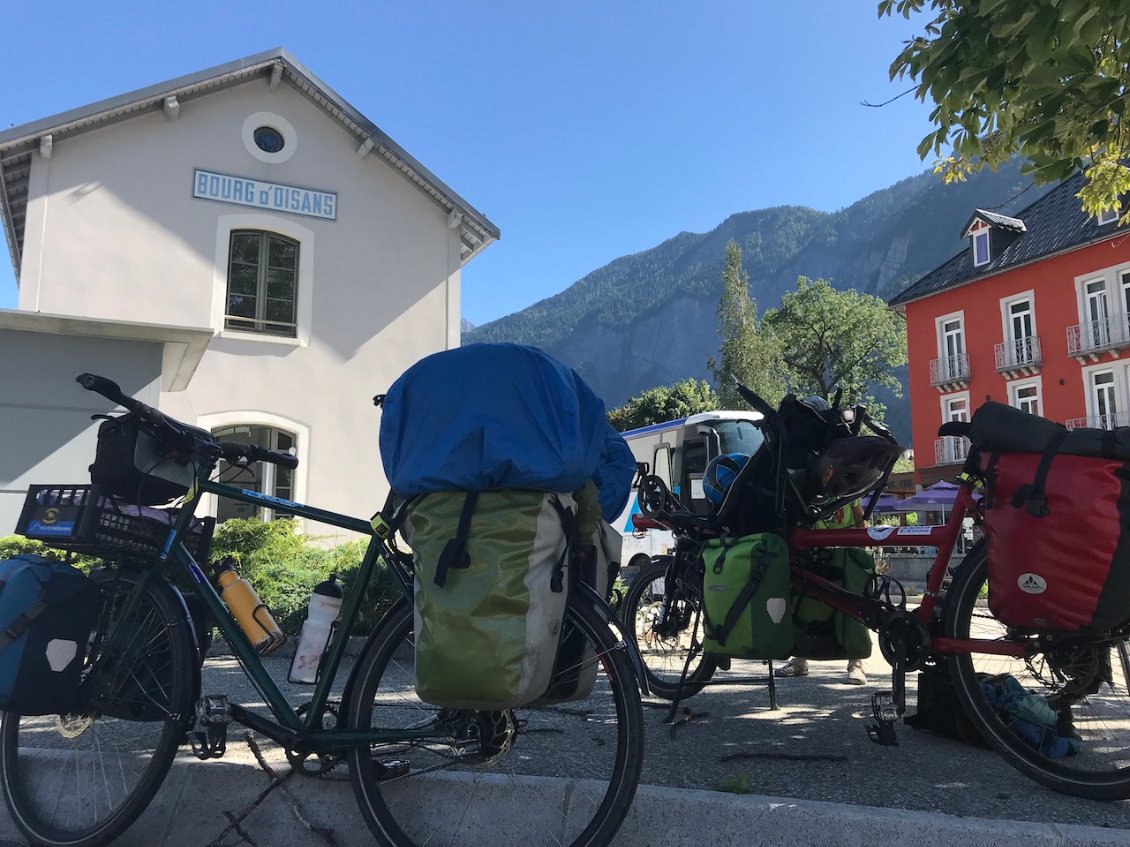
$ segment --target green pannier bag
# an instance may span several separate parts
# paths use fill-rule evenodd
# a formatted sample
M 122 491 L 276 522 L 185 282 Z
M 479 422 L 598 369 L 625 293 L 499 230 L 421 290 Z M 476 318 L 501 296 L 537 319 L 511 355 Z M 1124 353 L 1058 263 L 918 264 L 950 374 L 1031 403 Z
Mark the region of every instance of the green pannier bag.
M 568 593 L 569 537 L 575 533 L 576 502 L 570 494 L 535 491 L 503 490 L 486 492 L 445 492 L 426 495 L 411 508 L 402 531 L 413 551 L 416 571 L 414 598 L 416 692 L 423 701 L 446 707 L 497 710 L 529 705 L 545 695 L 552 685 Z
M 606 600 L 610 593 L 611 583 L 619 569 L 621 536 L 615 532 L 602 520 L 597 487 L 590 481 L 573 493 L 576 503 L 576 542 L 570 556 L 570 583 L 582 582 L 589 585 Z M 554 664 L 554 673 L 549 687 L 544 696 L 538 699 L 538 704 L 555 704 L 585 699 L 590 695 L 595 684 L 599 664 L 591 642 L 576 628 L 565 628 Z M 614 541 L 605 533 L 605 526 L 612 534 Z
M 803 593 L 795 599 L 794 618 L 797 627 L 796 640 L 797 654 L 816 659 L 835 659 L 839 658 L 862 659 L 871 656 L 872 644 L 870 632 L 864 624 Z M 875 574 L 874 556 L 862 548 L 836 548 L 822 552 L 827 561 L 822 565 L 817 562 L 812 565 L 820 575 L 856 594 L 862 594 Z
M 704 650 L 709 653 L 748 659 L 782 659 L 793 655 L 793 626 L 789 600 L 790 591 L 789 554 L 784 539 L 768 532 L 744 537 L 715 539 L 705 543 L 702 554 L 705 567 L 704 588 Z

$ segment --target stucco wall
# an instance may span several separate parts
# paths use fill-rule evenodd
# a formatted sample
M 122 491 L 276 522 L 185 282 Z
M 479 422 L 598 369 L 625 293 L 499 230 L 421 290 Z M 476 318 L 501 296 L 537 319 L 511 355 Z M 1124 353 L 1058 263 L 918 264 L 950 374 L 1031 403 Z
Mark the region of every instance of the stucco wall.
M 970 410 L 974 411 L 987 399 L 1008 403 L 1006 377 L 996 372 L 994 346 L 1005 340 L 1000 299 L 1034 291 L 1035 334 L 1040 338 L 1043 361 L 1041 372 L 1043 415 L 1059 422 L 1087 415 L 1081 364 L 1067 354 L 1067 328 L 1080 322 L 1076 277 L 1130 261 L 1130 239 L 1121 238 L 1093 245 L 967 284 L 906 305 L 913 440 L 918 467 L 934 465 L 934 443 L 941 420 L 941 393 L 930 384 L 930 362 L 939 357 L 935 318 L 963 311 L 965 340 L 970 370 L 969 388 Z M 1111 302 L 1112 313 L 1119 307 Z
M 221 329 L 229 230 L 238 226 L 280 231 L 300 240 L 299 340 L 274 340 L 223 332 L 213 341 L 187 391 L 161 397 L 162 409 L 191 422 L 238 418 L 247 423 L 294 424 L 302 466 L 296 478 L 296 496 L 326 508 L 367 516 L 381 504 L 386 490 L 377 452 L 378 413 L 370 401 L 420 356 L 459 344 L 459 234 L 447 228 L 444 210 L 374 153 L 359 159 L 356 139 L 322 109 L 285 83 L 272 92 L 262 79 L 182 104 L 176 121 L 155 112 L 56 143 L 50 160 L 34 156 L 20 288 L 20 309 Z M 337 193 L 337 220 L 331 221 L 192 198 L 194 168 Z M 273 164 L 259 161 L 246 150 L 242 135 L 245 119 L 257 112 L 277 113 L 294 127 L 298 147 L 288 162 Z
M 83 390 L 74 380 L 83 370 L 113 376 L 125 391 L 152 405 L 158 401 L 162 351 L 161 343 L 96 339 L 0 329 L 0 391 L 0 432 L 5 440 L 0 450 L 0 535 L 12 534 L 29 484 L 89 483 L 88 468 L 94 457 L 98 421 L 91 421 L 91 414 L 111 412 L 111 404 L 98 395 Z

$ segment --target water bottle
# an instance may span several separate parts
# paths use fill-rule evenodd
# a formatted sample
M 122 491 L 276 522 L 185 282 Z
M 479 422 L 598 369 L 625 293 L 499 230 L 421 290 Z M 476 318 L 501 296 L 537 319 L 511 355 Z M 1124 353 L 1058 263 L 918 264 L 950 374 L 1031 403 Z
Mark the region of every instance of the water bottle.
M 337 574 L 330 574 L 329 578 L 315 586 L 308 608 L 308 616 L 303 625 L 299 642 L 288 676 L 288 682 L 312 684 L 316 681 L 320 662 L 330 638 L 342 604 L 343 592 L 337 581 Z
M 216 567 L 214 573 L 223 600 L 259 655 L 266 655 L 285 642 L 286 638 L 270 613 L 248 581 L 240 577 L 230 559 L 225 558 Z

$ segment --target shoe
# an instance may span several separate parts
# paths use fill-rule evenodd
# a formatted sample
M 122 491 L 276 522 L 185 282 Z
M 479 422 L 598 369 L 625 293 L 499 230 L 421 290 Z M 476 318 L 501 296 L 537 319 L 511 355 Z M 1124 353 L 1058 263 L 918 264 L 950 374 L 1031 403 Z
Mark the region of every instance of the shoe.
M 807 659 L 793 659 L 782 666 L 774 670 L 774 677 L 798 677 L 808 675 L 809 670 Z
M 845 683 L 855 685 L 865 685 L 867 681 L 866 675 L 863 669 L 862 661 L 858 660 L 849 660 Z

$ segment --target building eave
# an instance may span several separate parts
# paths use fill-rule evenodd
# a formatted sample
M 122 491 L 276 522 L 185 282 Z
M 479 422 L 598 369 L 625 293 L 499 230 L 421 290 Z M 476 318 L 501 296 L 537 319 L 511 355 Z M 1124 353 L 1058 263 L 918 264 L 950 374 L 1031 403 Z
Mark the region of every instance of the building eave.
M 161 391 L 178 392 L 187 388 L 214 334 L 212 328 L 194 328 L 139 322 L 121 321 L 15 310 L 0 310 L 0 330 L 22 331 L 55 335 L 162 343 L 162 360 Z
M 285 49 L 277 48 L 18 126 L 0 133 L 0 212 L 12 260 L 18 280 L 22 251 L 23 217 L 27 199 L 27 173 L 33 153 L 39 149 L 40 139 L 49 136 L 55 142 L 165 108 L 166 97 L 174 96 L 180 104 L 259 78 L 271 79 L 281 67 L 281 77 L 326 111 L 357 138 L 359 144 L 382 157 L 447 212 L 460 215 L 461 264 L 465 263 L 501 235 L 498 227 L 397 144 L 366 117 L 301 64 Z

